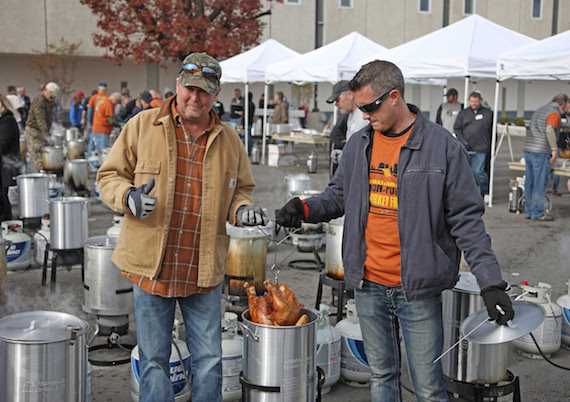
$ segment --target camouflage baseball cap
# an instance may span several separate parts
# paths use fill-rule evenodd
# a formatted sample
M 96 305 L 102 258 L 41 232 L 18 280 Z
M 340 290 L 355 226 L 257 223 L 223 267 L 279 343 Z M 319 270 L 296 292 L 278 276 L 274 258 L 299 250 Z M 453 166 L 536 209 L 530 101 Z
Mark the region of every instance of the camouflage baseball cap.
M 210 94 L 215 94 L 220 86 L 221 68 L 218 62 L 213 58 L 205 53 L 190 53 L 184 60 L 179 75 L 179 85 L 184 86 L 194 86 L 200 88 Z

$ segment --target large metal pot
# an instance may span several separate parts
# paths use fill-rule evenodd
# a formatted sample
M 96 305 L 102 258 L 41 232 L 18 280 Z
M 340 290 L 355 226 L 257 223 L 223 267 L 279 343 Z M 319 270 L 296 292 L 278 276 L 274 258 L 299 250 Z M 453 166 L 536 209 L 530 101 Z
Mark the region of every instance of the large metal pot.
M 101 166 L 102 166 L 108 155 L 111 149 L 110 147 L 106 148 L 103 148 L 99 149 L 98 156 L 98 165 Z
M 77 140 L 77 139 L 81 138 L 81 132 L 79 128 L 75 127 L 72 127 L 65 130 L 65 142 L 68 143 L 71 141 Z
M 84 242 L 88 236 L 88 207 L 89 199 L 81 197 L 62 197 L 49 200 L 50 206 L 50 248 L 54 250 L 63 250 L 80 249 L 84 247 Z
M 6 255 L 12 243 L 11 241 L 8 241 L 1 237 L 0 238 L 0 305 L 4 305 L 7 300 L 7 257 Z
M 451 379 L 470 383 L 485 384 L 497 383 L 505 379 L 507 374 L 507 365 L 508 343 L 491 345 L 477 344 L 464 340 L 441 359 L 444 375 Z M 469 272 L 460 272 L 460 278 L 453 290 L 446 290 L 442 293 L 443 311 L 444 342 L 443 349 L 445 351 L 460 339 L 460 327 L 463 321 L 471 314 L 485 307 L 483 299 L 480 295 L 480 290 L 475 277 Z
M 53 134 L 52 132 L 51 138 L 53 142 L 53 146 L 63 146 L 64 144 L 65 134 L 62 132 L 54 132 Z
M 344 216 L 333 220 L 332 220 L 326 224 L 326 258 L 325 262 L 326 266 L 326 273 L 329 277 L 340 280 L 344 280 L 344 271 L 342 259 L 342 244 L 344 220 Z
M 25 135 L 20 135 L 19 138 L 19 145 L 20 157 L 24 160 L 27 153 L 27 148 L 26 139 Z
M 64 169 L 64 184 L 72 190 L 78 192 L 87 190 L 87 182 L 89 170 L 89 164 L 88 160 L 84 159 L 65 160 Z
M 64 161 L 64 150 L 62 146 L 46 146 L 41 149 L 42 154 L 42 158 L 44 170 L 53 171 L 62 170 Z
M 0 400 L 5 401 L 50 402 L 73 401 L 86 401 L 87 346 L 98 330 L 94 327 L 91 339 L 87 339 L 88 324 L 77 317 L 66 313 L 47 311 L 32 311 L 7 316 L 0 320 Z
M 26 218 L 33 218 L 42 217 L 49 212 L 49 207 L 46 203 L 45 200 L 49 198 L 49 186 L 51 175 L 40 173 L 29 174 L 19 175 L 15 177 L 18 186 L 19 204 L 19 217 L 23 219 Z
M 128 314 L 134 311 L 133 283 L 121 275 L 119 268 L 110 260 L 118 240 L 118 236 L 96 236 L 85 239 L 84 246 L 84 265 L 85 269 L 84 290 L 84 302 L 83 309 L 92 314 L 110 316 L 118 316 Z
M 322 315 L 317 311 L 301 308 L 301 314 L 307 314 L 310 323 L 299 326 L 271 326 L 254 323 L 250 320 L 249 309 L 242 314 L 243 323 L 239 324 L 244 333 L 243 376 L 242 381 L 246 401 L 282 401 L 311 402 L 315 401 L 317 384 L 316 367 L 317 327 Z
M 87 145 L 84 139 L 78 139 L 67 142 L 67 156 L 68 160 L 79 159 L 83 159 L 87 150 Z
M 265 290 L 263 283 L 265 280 L 265 276 L 267 249 L 267 237 L 261 230 L 256 227 L 235 227 L 226 222 L 226 231 L 230 238 L 226 269 L 226 275 L 240 277 L 254 277 L 247 282 L 255 286 L 257 294 L 263 294 Z M 238 296 L 247 296 L 243 287 L 245 280 L 240 280 L 230 279 L 229 284 L 229 295 Z M 264 232 L 270 234 L 273 228 L 263 227 Z
M 286 189 L 285 194 L 286 201 L 307 191 L 311 189 L 311 181 L 310 177 L 305 174 L 298 174 L 294 175 L 289 175 L 284 177 Z

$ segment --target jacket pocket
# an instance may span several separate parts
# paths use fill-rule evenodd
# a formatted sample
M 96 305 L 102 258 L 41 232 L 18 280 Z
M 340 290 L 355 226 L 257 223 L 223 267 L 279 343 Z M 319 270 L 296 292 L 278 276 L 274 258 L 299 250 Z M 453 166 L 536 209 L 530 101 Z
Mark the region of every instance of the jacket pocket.
M 157 260 L 161 247 L 162 238 L 161 237 L 161 230 L 144 227 L 138 227 L 129 225 L 126 229 L 128 234 L 127 241 L 127 256 L 129 261 L 135 266 L 141 267 L 154 268 L 157 264 Z
M 230 236 L 223 234 L 217 234 L 216 237 L 216 247 L 215 254 L 214 267 L 215 277 L 223 279 L 226 269 L 227 256 L 228 254 L 230 240 Z
M 134 172 L 134 186 L 138 187 L 144 184 L 146 184 L 151 177 L 155 177 L 156 182 L 156 177 L 160 174 L 161 168 L 161 161 L 153 161 L 143 160 L 141 161 L 137 161 Z M 156 183 L 155 184 L 155 188 L 150 192 L 154 194 L 156 191 Z

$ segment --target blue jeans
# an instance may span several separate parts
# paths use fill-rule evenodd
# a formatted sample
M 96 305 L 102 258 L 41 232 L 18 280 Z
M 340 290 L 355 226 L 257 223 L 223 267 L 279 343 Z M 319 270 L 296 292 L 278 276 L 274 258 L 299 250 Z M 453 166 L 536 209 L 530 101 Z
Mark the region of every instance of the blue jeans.
M 485 195 L 489 193 L 489 179 L 487 173 L 486 174 L 485 169 L 486 153 L 475 153 L 469 152 L 471 164 L 471 170 L 474 177 L 480 189 L 482 195 Z
M 400 376 L 401 370 L 400 327 L 403 335 L 409 369 L 417 401 L 448 401 L 447 393 L 442 371 L 441 362 L 432 363 L 441 354 L 443 346 L 443 331 L 441 297 L 439 296 L 424 300 L 406 302 L 401 287 L 389 287 L 365 280 L 362 289 L 355 289 L 355 301 L 363 337 L 364 347 L 368 362 L 372 370 L 371 389 L 371 401 L 376 402 L 397 402 L 402 400 Z
M 195 294 L 185 297 L 169 298 L 148 294 L 134 284 L 135 311 L 137 326 L 137 339 L 139 348 L 141 368 L 140 383 L 140 402 L 174 402 L 174 392 L 170 377 L 169 359 L 171 347 L 172 331 L 177 300 L 180 306 L 184 321 L 187 345 L 191 355 L 192 393 L 192 402 L 222 402 L 222 396 L 221 301 L 221 286 L 207 294 Z
M 90 152 L 88 146 L 88 151 L 89 157 L 93 151 L 96 150 L 98 151 L 103 148 L 108 148 L 110 145 L 110 135 L 96 132 L 92 132 L 91 135 L 91 139 L 90 143 L 92 143 L 92 148 Z M 95 166 L 93 167 L 97 167 L 99 166 Z
M 525 151 L 524 154 L 526 167 L 525 188 L 525 210 L 526 216 L 534 219 L 539 218 L 545 214 L 544 205 L 546 194 L 546 187 L 551 168 L 551 162 L 550 164 L 551 155 L 544 153 L 534 153 Z

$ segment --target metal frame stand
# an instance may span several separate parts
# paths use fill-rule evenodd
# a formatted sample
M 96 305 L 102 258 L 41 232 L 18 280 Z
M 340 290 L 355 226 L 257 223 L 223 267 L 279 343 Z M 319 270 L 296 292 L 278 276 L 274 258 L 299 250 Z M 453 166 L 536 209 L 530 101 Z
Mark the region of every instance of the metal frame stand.
M 317 294 L 316 299 L 316 305 L 315 309 L 319 310 L 321 299 L 322 297 L 323 285 L 326 285 L 337 291 L 338 296 L 337 309 L 337 323 L 342 320 L 345 294 L 349 297 L 349 292 L 353 292 L 353 288 L 347 288 L 345 282 L 342 280 L 335 279 L 330 277 L 325 273 L 321 273 L 319 276 L 319 281 Z M 334 303 L 334 293 L 333 295 L 333 305 Z
M 512 402 L 521 402 L 520 385 L 519 376 L 507 370 L 507 375 L 506 379 L 496 384 L 477 384 L 458 381 L 448 378 L 444 378 L 447 390 L 450 395 L 450 401 L 474 401 L 478 402 L 489 401 L 498 401 L 500 397 L 513 394 Z
M 52 251 L 53 255 L 51 262 L 52 266 L 50 284 L 50 290 L 53 292 L 55 288 L 57 267 L 58 257 L 63 265 L 69 266 L 81 263 L 81 278 L 84 283 L 84 248 L 61 250 L 51 249 L 50 245 L 48 242 L 44 254 L 44 260 L 41 285 L 46 286 L 48 259 L 49 252 Z

